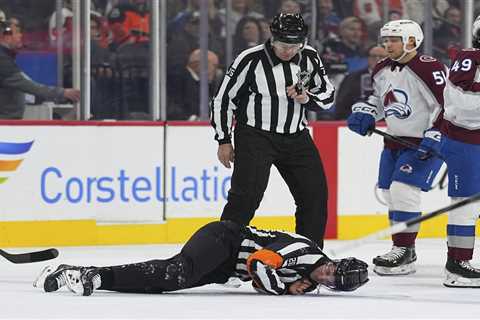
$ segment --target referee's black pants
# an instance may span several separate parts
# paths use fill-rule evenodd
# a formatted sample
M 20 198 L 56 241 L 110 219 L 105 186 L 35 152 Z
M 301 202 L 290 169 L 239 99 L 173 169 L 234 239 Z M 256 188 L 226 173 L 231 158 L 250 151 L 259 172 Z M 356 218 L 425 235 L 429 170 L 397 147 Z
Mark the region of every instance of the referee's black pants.
M 268 183 L 271 166 L 275 166 L 288 186 L 297 206 L 295 215 L 296 221 L 296 233 L 307 237 L 315 242 L 322 248 L 327 218 L 327 206 L 328 190 L 323 166 L 317 149 L 307 129 L 295 134 L 286 135 L 269 132 L 243 125 L 237 125 L 234 132 L 235 152 L 234 168 L 227 203 L 222 213 L 221 220 L 231 220 L 244 225 L 248 225 L 253 217 L 262 199 Z
M 230 221 L 215 221 L 204 226 L 194 233 L 184 246 L 180 253 L 168 259 L 157 259 L 148 261 L 117 266 L 103 267 L 99 269 L 102 279 L 100 290 L 106 290 L 135 293 L 160 293 L 201 286 L 213 283 L 226 283 L 230 277 L 234 275 L 240 245 L 244 237 L 241 226 Z

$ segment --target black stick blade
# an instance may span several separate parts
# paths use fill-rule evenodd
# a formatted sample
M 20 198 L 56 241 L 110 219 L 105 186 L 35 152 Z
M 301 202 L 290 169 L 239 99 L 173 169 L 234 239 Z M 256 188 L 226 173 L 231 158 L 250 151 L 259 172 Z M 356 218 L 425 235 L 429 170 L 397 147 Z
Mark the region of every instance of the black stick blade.
M 54 248 L 38 251 L 25 253 L 21 253 L 17 254 L 5 252 L 5 251 L 0 249 L 0 255 L 11 262 L 16 264 L 27 263 L 38 262 L 42 261 L 49 260 L 56 258 L 59 254 L 58 250 Z

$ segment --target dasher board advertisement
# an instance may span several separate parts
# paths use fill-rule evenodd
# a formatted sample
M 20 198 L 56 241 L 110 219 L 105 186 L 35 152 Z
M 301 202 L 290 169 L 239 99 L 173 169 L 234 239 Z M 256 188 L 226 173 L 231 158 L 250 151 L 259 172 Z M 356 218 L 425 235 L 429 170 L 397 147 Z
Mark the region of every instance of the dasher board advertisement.
M 167 218 L 220 217 L 228 195 L 232 171 L 223 167 L 216 157 L 218 145 L 213 139 L 213 130 L 208 126 L 174 126 L 168 128 L 166 153 L 164 158 L 164 126 L 110 126 L 77 125 L 73 126 L 0 126 L 0 197 L 2 205 L 0 209 L 0 221 L 94 219 L 100 222 L 143 223 L 163 221 L 164 208 Z M 280 216 L 292 215 L 295 210 L 294 201 L 277 170 L 272 168 L 269 185 L 256 216 Z
M 4 221 L 92 219 L 99 221 L 109 221 L 142 222 L 151 221 L 158 222 L 163 220 L 163 209 L 161 176 L 163 163 L 163 126 L 134 127 L 88 126 L 0 126 L 0 200 L 2 204 L 0 208 L 0 219 Z

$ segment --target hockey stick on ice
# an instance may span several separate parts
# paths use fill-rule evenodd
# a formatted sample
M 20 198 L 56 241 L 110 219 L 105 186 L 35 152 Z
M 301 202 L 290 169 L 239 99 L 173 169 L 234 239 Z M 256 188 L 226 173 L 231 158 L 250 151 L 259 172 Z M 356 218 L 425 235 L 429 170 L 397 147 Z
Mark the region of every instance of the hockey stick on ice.
M 8 253 L 0 248 L 0 255 L 9 261 L 16 264 L 27 263 L 38 262 L 53 259 L 57 257 L 59 253 L 57 249 L 53 248 L 39 251 L 23 253 L 13 254 L 15 253 Z
M 428 213 L 422 215 L 404 222 L 397 223 L 390 227 L 386 229 L 376 232 L 364 237 L 357 239 L 349 241 L 344 245 L 336 249 L 332 250 L 326 253 L 334 257 L 344 252 L 365 244 L 373 240 L 378 240 L 392 235 L 403 231 L 406 229 L 423 221 L 428 220 L 441 214 L 457 209 L 466 205 L 480 200 L 480 193 L 477 194 L 447 206 Z
M 387 139 L 398 143 L 410 149 L 417 151 L 423 152 L 425 156 L 422 156 L 422 160 L 426 159 L 432 155 L 441 159 L 443 159 L 441 155 L 435 152 L 430 152 L 419 148 L 419 146 L 407 140 L 394 136 L 382 131 L 375 128 L 372 129 L 368 131 L 371 133 L 375 133 L 382 136 Z

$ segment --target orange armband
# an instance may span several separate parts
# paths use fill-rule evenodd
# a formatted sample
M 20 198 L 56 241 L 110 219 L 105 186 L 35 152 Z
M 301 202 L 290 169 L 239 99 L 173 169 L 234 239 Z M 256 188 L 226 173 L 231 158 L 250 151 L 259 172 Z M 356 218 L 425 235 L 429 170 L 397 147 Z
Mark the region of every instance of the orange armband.
M 254 260 L 258 260 L 264 264 L 269 266 L 275 269 L 279 268 L 283 263 L 283 259 L 281 255 L 271 250 L 265 249 L 261 249 L 250 255 L 247 260 L 247 269 L 250 274 L 251 270 L 251 265 Z

